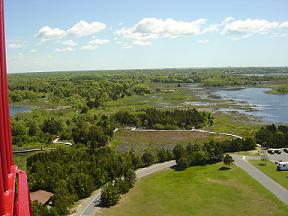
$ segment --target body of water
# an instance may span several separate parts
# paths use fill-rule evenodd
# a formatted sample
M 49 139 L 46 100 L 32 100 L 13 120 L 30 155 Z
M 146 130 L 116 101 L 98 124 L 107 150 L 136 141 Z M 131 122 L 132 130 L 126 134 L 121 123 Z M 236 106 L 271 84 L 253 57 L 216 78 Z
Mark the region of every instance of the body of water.
M 237 90 L 229 89 L 225 89 L 215 90 L 214 94 L 221 97 L 221 98 L 233 100 L 241 102 L 246 102 L 250 104 L 255 106 L 256 111 L 246 112 L 241 111 L 244 113 L 262 118 L 265 122 L 270 123 L 288 123 L 288 95 L 282 95 L 270 94 L 264 93 L 271 89 L 265 88 L 245 88 L 243 89 L 235 89 Z M 225 110 L 219 110 L 226 112 L 230 110 L 225 108 Z M 233 110 L 230 111 L 235 111 L 235 109 Z
M 9 111 L 10 109 L 10 113 L 11 117 L 13 115 L 19 114 L 17 113 L 30 112 L 31 110 L 31 108 L 27 107 L 17 106 L 10 106 Z

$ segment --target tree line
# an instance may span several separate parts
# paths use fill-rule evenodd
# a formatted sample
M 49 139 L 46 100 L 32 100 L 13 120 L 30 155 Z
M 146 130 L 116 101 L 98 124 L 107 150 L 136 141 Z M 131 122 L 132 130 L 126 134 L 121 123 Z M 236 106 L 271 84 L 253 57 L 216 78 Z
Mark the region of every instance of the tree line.
M 209 125 L 213 125 L 213 116 L 208 112 L 201 112 L 194 108 L 188 109 L 175 109 L 163 110 L 154 108 L 150 108 L 136 113 L 130 113 L 127 111 L 120 111 L 115 114 L 114 118 L 118 124 L 123 125 L 129 126 L 142 127 L 150 129 L 185 129 L 200 128 Z
M 269 148 L 287 148 L 288 146 L 288 126 L 282 125 L 277 126 L 273 124 L 272 125 L 268 125 L 261 128 L 256 134 L 256 139 L 257 143 L 261 144 L 261 146 Z

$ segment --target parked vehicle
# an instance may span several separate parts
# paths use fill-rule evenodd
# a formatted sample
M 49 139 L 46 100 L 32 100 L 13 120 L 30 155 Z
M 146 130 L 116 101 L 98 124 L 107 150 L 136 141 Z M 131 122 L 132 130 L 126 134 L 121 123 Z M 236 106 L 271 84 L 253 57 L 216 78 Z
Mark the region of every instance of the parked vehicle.
M 278 149 L 273 151 L 277 154 L 281 154 L 281 150 Z
M 277 171 L 287 171 L 288 169 L 288 162 L 278 162 L 277 165 Z
M 282 150 L 286 153 L 288 153 L 288 149 L 286 148 Z

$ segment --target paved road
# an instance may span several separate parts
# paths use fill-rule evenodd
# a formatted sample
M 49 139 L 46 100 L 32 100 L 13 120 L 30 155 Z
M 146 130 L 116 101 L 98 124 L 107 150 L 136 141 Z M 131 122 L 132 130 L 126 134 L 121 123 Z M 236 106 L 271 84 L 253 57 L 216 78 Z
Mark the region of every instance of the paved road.
M 79 210 L 75 213 L 72 215 L 79 216 L 93 216 L 102 209 L 98 207 L 95 207 L 99 202 L 101 195 L 101 189 L 100 189 L 96 191 L 92 194 L 92 195 Z M 136 172 L 136 176 L 138 179 L 144 177 L 148 175 L 176 165 L 176 161 L 170 161 L 166 162 L 153 165 L 149 167 L 138 169 Z
M 256 180 L 275 195 L 282 201 L 286 204 L 288 204 L 288 190 L 286 189 L 276 182 L 259 170 L 248 162 L 245 156 L 238 156 L 237 155 L 233 156 L 235 163 L 235 164 L 241 168 L 245 171 L 252 177 Z

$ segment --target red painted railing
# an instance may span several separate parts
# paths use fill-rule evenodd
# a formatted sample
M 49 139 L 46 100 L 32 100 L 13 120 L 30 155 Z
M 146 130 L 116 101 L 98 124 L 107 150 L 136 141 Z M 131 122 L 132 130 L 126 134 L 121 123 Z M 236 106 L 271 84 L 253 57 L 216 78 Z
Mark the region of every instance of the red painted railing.
M 12 149 L 11 134 L 10 119 L 9 110 L 8 87 L 6 61 L 5 35 L 4 26 L 4 4 L 3 0 L 0 0 L 0 216 L 28 216 L 32 215 L 30 199 L 26 173 L 20 170 L 14 165 L 13 158 Z M 19 191 L 15 192 L 16 184 Z

